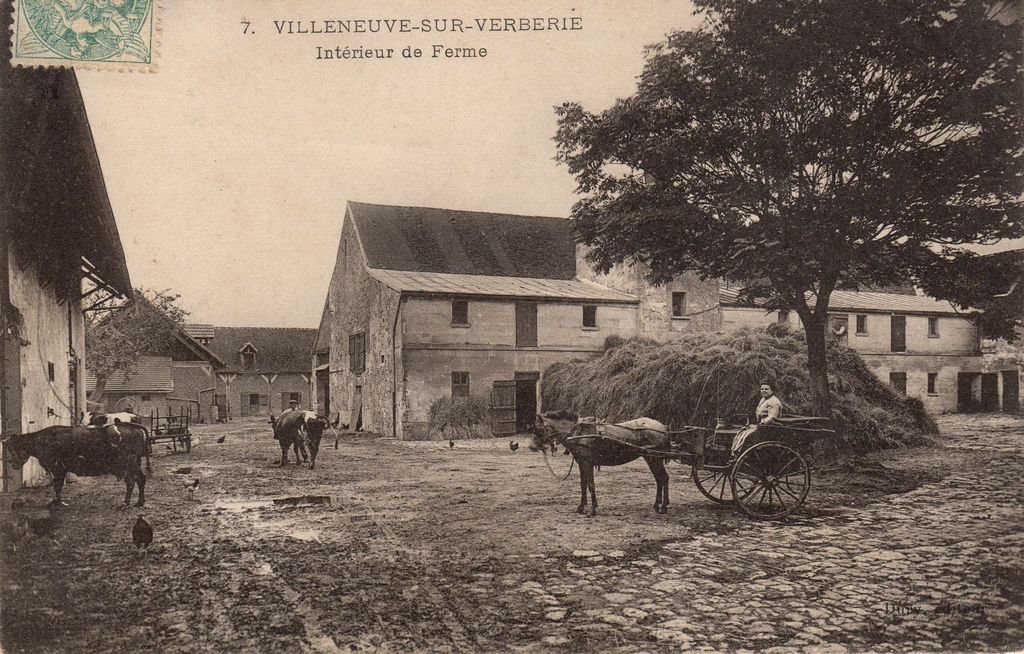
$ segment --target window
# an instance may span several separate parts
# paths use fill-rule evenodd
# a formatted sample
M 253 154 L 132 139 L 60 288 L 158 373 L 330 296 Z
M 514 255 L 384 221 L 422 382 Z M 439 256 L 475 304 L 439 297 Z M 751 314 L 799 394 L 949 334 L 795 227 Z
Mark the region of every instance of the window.
M 891 352 L 906 352 L 906 316 L 900 315 L 893 315 L 891 318 Z
M 889 374 L 890 386 L 899 394 L 905 396 L 907 391 L 907 376 L 905 372 L 891 372 Z
M 244 370 L 251 370 L 256 368 L 256 349 L 250 344 L 248 344 L 241 349 L 242 365 Z
M 867 335 L 867 315 L 860 314 L 856 316 L 856 335 Z
M 48 378 L 51 382 L 55 381 L 55 366 L 53 362 L 48 362 L 47 366 L 48 372 Z
M 927 373 L 927 393 L 930 395 L 937 395 L 937 373 Z
M 597 307 L 594 305 L 584 305 L 582 308 L 583 312 L 582 317 L 582 325 L 584 329 L 597 329 L 596 311 Z
M 452 300 L 452 316 L 451 323 L 455 326 L 469 326 L 468 315 L 468 301 L 462 300 Z
M 260 394 L 253 393 L 249 395 L 249 402 L 250 406 L 260 406 Z
M 357 373 L 365 371 L 365 336 L 362 332 L 349 336 L 349 370 Z
M 939 317 L 928 317 L 928 338 L 939 338 Z
M 672 318 L 681 318 L 686 316 L 686 292 L 672 292 L 671 298 L 672 306 Z
M 469 388 L 469 372 L 458 371 L 451 373 L 451 387 L 452 397 L 469 397 L 470 393 Z
M 516 334 L 516 347 L 536 347 L 538 344 L 537 321 L 537 303 L 517 302 L 515 306 Z

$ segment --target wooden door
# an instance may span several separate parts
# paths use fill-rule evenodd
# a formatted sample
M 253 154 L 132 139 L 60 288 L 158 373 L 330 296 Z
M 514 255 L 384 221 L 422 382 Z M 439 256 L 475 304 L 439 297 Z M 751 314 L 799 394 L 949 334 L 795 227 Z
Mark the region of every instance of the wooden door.
M 893 315 L 891 318 L 891 352 L 906 352 L 906 316 L 900 315 Z
M 981 379 L 981 407 L 983 411 L 990 412 L 999 411 L 998 377 L 998 373 L 983 373 Z
M 1002 371 L 1003 387 L 1002 410 L 1007 413 L 1017 414 L 1020 410 L 1019 389 L 1019 374 L 1018 370 Z
M 515 306 L 516 330 L 516 347 L 537 347 L 537 307 L 536 303 L 526 302 L 517 302 Z
M 493 383 L 491 415 L 492 421 L 492 432 L 496 435 L 507 435 L 516 433 L 516 381 L 497 381 Z
M 360 431 L 362 427 L 361 417 L 362 413 L 361 400 L 362 390 L 361 386 L 356 386 L 354 390 L 352 407 L 349 419 L 349 429 L 353 431 Z

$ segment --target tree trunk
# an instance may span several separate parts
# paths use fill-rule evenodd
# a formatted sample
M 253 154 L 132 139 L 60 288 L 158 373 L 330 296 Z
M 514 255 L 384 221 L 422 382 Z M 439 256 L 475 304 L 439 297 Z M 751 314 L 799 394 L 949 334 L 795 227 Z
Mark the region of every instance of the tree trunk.
M 831 401 L 827 371 L 826 344 L 826 328 L 828 320 L 827 313 L 818 311 L 811 314 L 804 319 L 804 325 L 808 354 L 808 368 L 812 393 L 814 414 L 823 417 L 831 417 Z
M 88 402 L 102 403 L 105 390 L 106 378 L 97 377 L 96 384 L 93 390 L 88 397 Z

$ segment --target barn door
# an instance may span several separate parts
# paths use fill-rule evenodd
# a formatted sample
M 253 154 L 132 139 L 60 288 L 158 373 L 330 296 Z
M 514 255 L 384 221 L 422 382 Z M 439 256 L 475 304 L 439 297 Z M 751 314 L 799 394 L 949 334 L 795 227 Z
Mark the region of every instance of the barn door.
M 1004 412 L 1016 414 L 1020 411 L 1019 390 L 1019 372 L 1015 370 L 1002 371 L 1003 385 L 1003 398 L 1002 409 Z
M 491 414 L 492 422 L 492 432 L 496 435 L 516 434 L 516 381 L 495 381 L 493 385 Z

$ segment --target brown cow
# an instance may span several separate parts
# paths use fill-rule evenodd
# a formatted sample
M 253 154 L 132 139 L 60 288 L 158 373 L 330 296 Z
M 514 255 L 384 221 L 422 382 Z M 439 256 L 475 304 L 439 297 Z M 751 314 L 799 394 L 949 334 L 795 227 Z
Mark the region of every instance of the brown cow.
M 304 449 L 308 446 L 310 461 L 310 469 L 314 469 L 321 439 L 324 431 L 329 425 L 328 419 L 311 411 L 290 411 L 282 414 L 273 422 L 274 438 L 279 441 L 282 453 L 281 465 L 288 464 L 288 448 L 294 445 L 296 449 L 296 465 L 300 464 L 299 457 L 299 448 Z
M 138 483 L 139 493 L 137 506 L 144 507 L 146 477 L 141 468 L 141 460 L 147 450 L 147 430 L 140 425 L 123 423 L 100 428 L 53 426 L 31 433 L 13 435 L 4 441 L 5 448 L 9 448 L 12 466 L 20 469 L 29 458 L 34 456 L 52 477 L 55 496 L 53 506 L 63 505 L 61 495 L 67 473 L 88 476 L 112 474 L 126 482 L 125 506 L 130 504 L 135 484 Z

